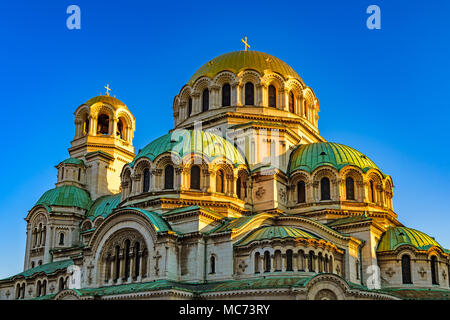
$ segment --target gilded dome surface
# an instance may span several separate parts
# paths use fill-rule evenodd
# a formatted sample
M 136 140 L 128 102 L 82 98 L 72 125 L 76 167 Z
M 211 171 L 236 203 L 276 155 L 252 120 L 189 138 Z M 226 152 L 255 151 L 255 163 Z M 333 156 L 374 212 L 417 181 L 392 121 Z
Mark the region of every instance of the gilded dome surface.
M 382 236 L 380 240 L 377 248 L 377 252 L 390 251 L 394 250 L 400 246 L 405 245 L 410 245 L 418 249 L 422 250 L 426 250 L 434 246 L 442 248 L 433 238 L 426 234 L 420 231 L 413 229 L 405 227 L 390 227 Z
M 225 70 L 230 71 L 236 74 L 243 70 L 251 69 L 258 71 L 261 75 L 266 71 L 276 72 L 285 78 L 294 78 L 303 83 L 303 81 L 294 69 L 280 59 L 266 53 L 255 51 L 236 51 L 221 55 L 211 60 L 198 69 L 188 82 L 192 84 L 198 79 L 203 76 L 206 76 L 212 78 L 220 72 Z
M 85 103 L 84 104 L 90 107 L 91 106 L 96 103 L 98 102 L 102 102 L 118 108 L 119 107 L 126 107 L 126 106 L 123 102 L 116 98 L 111 96 L 105 95 L 100 95 L 90 99 Z
M 137 160 L 143 157 L 146 157 L 152 161 L 161 154 L 168 152 L 175 153 L 181 158 L 188 154 L 201 154 L 205 156 L 211 161 L 218 157 L 223 157 L 229 160 L 233 165 L 237 166 L 241 164 L 245 165 L 246 163 L 245 159 L 233 144 L 222 137 L 212 133 L 200 130 L 176 130 L 153 141 L 141 150 L 135 158 L 129 165 L 133 167 Z
M 300 145 L 297 149 L 293 151 L 290 157 L 289 169 L 289 173 L 292 173 L 298 170 L 304 170 L 310 173 L 314 171 L 317 167 L 325 165 L 330 165 L 339 170 L 348 165 L 356 166 L 366 172 L 373 168 L 380 170 L 369 158 L 360 152 L 350 147 L 341 144 L 329 142 L 318 142 L 320 143 L 315 143 Z

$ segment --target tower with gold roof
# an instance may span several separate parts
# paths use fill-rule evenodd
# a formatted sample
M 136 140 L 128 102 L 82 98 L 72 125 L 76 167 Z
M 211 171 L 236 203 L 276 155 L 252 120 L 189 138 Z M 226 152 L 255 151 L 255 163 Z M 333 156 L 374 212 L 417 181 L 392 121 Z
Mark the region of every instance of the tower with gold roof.
M 84 160 L 86 167 L 86 187 L 90 193 L 92 200 L 103 195 L 119 193 L 121 189 L 120 174 L 122 167 L 126 164 L 132 161 L 135 156 L 134 151 L 133 140 L 136 122 L 135 118 L 124 103 L 116 98 L 110 96 L 108 91 L 106 95 L 100 95 L 89 100 L 78 107 L 74 113 L 75 117 L 75 135 L 68 150 L 71 157 Z

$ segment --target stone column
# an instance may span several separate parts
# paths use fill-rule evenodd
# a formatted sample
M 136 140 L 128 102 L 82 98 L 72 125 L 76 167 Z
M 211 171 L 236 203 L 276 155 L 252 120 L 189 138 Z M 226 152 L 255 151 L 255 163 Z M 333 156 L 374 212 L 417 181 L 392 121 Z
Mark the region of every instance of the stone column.
M 195 92 L 194 91 L 191 95 L 192 101 L 192 106 L 193 112 L 192 110 L 192 115 L 194 115 L 201 112 L 200 94 L 201 93 Z
M 221 106 L 220 99 L 220 91 L 221 87 L 217 85 L 213 85 L 212 87 L 211 85 L 210 96 L 210 109 L 216 109 L 220 107 Z

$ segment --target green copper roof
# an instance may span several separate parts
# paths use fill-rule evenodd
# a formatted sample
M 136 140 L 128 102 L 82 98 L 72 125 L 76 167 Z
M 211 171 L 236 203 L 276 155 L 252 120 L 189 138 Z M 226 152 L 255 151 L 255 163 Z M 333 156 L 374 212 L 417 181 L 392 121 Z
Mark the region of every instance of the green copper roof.
M 46 191 L 37 202 L 35 205 L 54 206 L 60 206 L 77 207 L 88 210 L 92 203 L 92 201 L 87 191 L 78 187 L 74 186 L 62 186 Z
M 292 238 L 296 239 L 298 238 L 315 239 L 319 239 L 315 236 L 311 235 L 311 234 L 296 227 L 286 226 L 266 226 L 261 228 L 260 228 L 253 231 L 235 244 L 235 246 L 244 246 L 252 242 L 256 241 L 276 239 Z
M 68 267 L 74 264 L 72 260 L 70 259 L 66 260 L 58 261 L 41 265 L 31 269 L 26 270 L 23 272 L 5 279 L 2 280 L 6 280 L 11 279 L 17 277 L 23 277 L 27 278 L 39 273 L 44 273 L 48 275 L 60 270 L 66 269 Z
M 424 233 L 417 230 L 405 227 L 389 227 L 386 231 L 382 236 L 380 240 L 377 248 L 377 252 L 390 251 L 394 250 L 400 246 L 405 245 L 410 245 L 420 250 L 427 250 L 431 247 L 436 246 L 442 248 L 433 238 Z
M 92 220 L 99 216 L 102 216 L 106 218 L 117 206 L 121 201 L 121 194 L 116 194 L 118 195 L 109 195 L 103 196 L 95 200 L 95 201 L 90 208 L 86 216 L 87 217 Z
M 215 134 L 209 132 L 198 130 L 176 130 L 153 141 L 141 150 L 130 164 L 132 167 L 139 158 L 146 157 L 153 161 L 157 157 L 162 154 L 168 152 L 172 152 L 176 154 L 181 158 L 188 154 L 196 153 L 205 155 L 210 161 L 217 157 L 224 157 L 230 161 L 234 165 L 247 164 L 244 158 L 234 145 L 225 139 Z
M 290 157 L 289 169 L 289 173 L 299 170 L 304 170 L 310 173 L 314 171 L 317 167 L 325 165 L 330 165 L 339 170 L 340 170 L 347 165 L 352 165 L 361 169 L 365 172 L 373 168 L 380 170 L 368 157 L 356 150 L 350 147 L 341 144 L 329 142 L 321 142 L 301 145 L 293 151 Z
M 73 157 L 66 159 L 60 163 L 69 164 L 84 165 L 84 164 L 83 160 L 75 158 L 71 158 Z
M 154 212 L 145 210 L 143 209 L 132 207 L 126 207 L 122 209 L 124 210 L 128 210 L 126 209 L 135 210 L 140 212 L 143 214 L 151 221 L 155 228 L 157 232 L 163 232 L 170 231 L 172 230 L 170 226 L 165 220 L 161 218 L 161 216 Z
M 188 83 L 192 85 L 200 77 L 205 76 L 212 78 L 220 72 L 225 70 L 230 71 L 236 74 L 241 71 L 250 69 L 258 71 L 261 75 L 268 71 L 278 73 L 286 79 L 289 78 L 295 78 L 303 83 L 303 81 L 294 69 L 280 59 L 266 53 L 251 50 L 249 51 L 237 51 L 224 54 L 217 57 L 209 61 L 197 70 L 191 78 Z

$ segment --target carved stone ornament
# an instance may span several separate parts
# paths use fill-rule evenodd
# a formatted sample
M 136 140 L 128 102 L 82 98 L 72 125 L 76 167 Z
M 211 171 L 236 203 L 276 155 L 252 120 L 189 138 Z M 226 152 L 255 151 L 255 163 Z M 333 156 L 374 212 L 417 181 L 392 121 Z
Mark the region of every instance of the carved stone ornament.
M 265 189 L 262 186 L 258 187 L 258 188 L 255 194 L 256 194 L 257 199 L 261 199 L 265 193 Z

